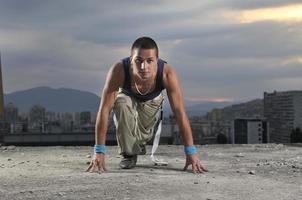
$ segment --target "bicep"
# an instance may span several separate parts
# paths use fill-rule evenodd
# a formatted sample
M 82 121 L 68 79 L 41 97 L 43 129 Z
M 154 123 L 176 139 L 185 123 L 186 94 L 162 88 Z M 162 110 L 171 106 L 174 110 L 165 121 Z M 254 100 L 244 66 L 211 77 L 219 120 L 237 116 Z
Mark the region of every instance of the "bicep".
M 102 96 L 99 110 L 100 112 L 103 111 L 107 111 L 109 112 L 112 108 L 114 104 L 115 99 L 117 94 L 117 91 L 115 90 L 113 90 L 107 87 L 104 87 L 104 88 L 102 92 Z
M 121 85 L 121 80 L 123 80 L 123 76 L 122 78 L 121 75 L 120 70 L 118 66 L 113 66 L 109 71 L 106 77 L 106 79 L 104 87 L 102 93 L 101 103 L 100 106 L 99 111 L 103 111 L 105 110 L 109 112 L 112 108 L 114 104 L 116 96 Z
M 174 69 L 170 69 L 170 70 L 166 77 L 165 85 L 167 92 L 168 97 L 169 99 L 170 105 L 172 109 L 175 114 L 180 114 L 184 112 L 185 112 L 184 107 L 183 98 L 183 94 L 181 86 L 179 81 L 175 70 Z

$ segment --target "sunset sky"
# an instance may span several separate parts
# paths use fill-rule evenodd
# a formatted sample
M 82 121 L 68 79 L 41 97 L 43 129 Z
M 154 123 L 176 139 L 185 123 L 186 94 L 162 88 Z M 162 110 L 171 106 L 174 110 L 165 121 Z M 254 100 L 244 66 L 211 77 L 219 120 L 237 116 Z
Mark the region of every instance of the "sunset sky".
M 76 0 L 28 0 L 24 1 L 10 0 L 0 0 L 0 49 L 2 56 L 2 67 L 4 92 L 8 93 L 40 86 L 49 86 L 55 88 L 63 87 L 89 91 L 99 95 L 103 87 L 106 74 L 110 66 L 117 61 L 129 55 L 131 45 L 135 39 L 141 36 L 149 36 L 155 39 L 159 46 L 160 57 L 165 60 L 176 69 L 183 88 L 185 98 L 194 101 L 246 101 L 257 98 L 262 98 L 264 90 L 268 92 L 290 90 L 302 90 L 302 1 L 272 0 L 228 0 L 212 1 L 208 0 L 200 1 L 157 0 L 151 1 L 139 0 L 113 0 L 109 1 L 91 0 L 84 1 Z

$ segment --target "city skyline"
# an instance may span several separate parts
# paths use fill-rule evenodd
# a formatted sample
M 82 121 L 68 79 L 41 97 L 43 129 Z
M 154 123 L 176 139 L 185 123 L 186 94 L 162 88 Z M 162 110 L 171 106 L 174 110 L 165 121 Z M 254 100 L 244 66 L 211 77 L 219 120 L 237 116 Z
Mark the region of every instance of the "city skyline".
M 3 88 L 5 94 L 36 87 L 45 86 L 56 88 L 70 88 L 93 92 L 99 96 L 104 83 L 106 74 L 110 66 L 120 59 L 129 55 L 129 50 L 132 43 L 136 38 L 145 35 L 152 37 L 157 41 L 160 51 L 160 57 L 167 61 L 176 69 L 184 91 L 184 97 L 193 101 L 207 100 L 212 101 L 246 101 L 257 98 L 263 98 L 263 92 L 294 90 L 302 90 L 301 80 L 302 76 L 301 64 L 302 36 L 302 4 L 297 1 L 222 1 L 218 2 L 204 1 L 200 2 L 176 1 L 144 1 L 140 3 L 133 1 L 91 1 L 87 2 L 77 1 L 48 1 L 38 2 L 33 0 L 24 2 L 0 0 L 0 48 L 2 55 Z M 117 6 L 121 7 L 129 13 L 120 12 Z

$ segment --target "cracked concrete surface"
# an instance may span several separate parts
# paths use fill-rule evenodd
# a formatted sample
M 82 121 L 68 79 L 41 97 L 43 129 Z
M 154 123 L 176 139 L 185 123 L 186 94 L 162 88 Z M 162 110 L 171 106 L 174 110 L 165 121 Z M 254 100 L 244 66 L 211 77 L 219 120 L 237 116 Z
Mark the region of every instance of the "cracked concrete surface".
M 101 174 L 85 172 L 92 155 L 92 147 L 82 146 L 66 147 L 62 146 L 48 147 L 24 147 L 4 146 L 0 147 L 0 200 L 25 199 L 153 199 L 202 199 L 206 200 L 227 199 L 300 199 L 302 195 L 302 147 L 277 144 L 263 144 L 259 145 L 209 145 L 197 146 L 202 161 L 210 171 L 203 174 L 194 174 L 189 171 L 182 171 L 185 161 L 183 146 L 160 145 L 156 155 L 169 162 L 168 166 L 154 166 L 150 159 L 150 154 L 138 157 L 138 164 L 136 168 L 129 170 L 123 170 L 118 167 L 120 157 L 115 146 L 110 146 L 106 160 L 109 171 Z M 152 146 L 147 146 L 148 153 Z

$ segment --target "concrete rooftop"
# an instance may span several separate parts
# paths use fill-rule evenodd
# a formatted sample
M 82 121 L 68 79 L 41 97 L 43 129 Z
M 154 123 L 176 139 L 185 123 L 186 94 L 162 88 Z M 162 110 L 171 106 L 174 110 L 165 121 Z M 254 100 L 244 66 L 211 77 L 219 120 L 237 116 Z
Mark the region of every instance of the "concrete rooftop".
M 210 171 L 203 174 L 194 174 L 190 171 L 182 171 L 185 161 L 183 146 L 161 145 L 157 152 L 157 156 L 169 162 L 168 166 L 154 166 L 150 159 L 150 154 L 138 157 L 138 167 L 130 170 L 119 169 L 118 164 L 120 160 L 116 146 L 110 146 L 107 158 L 107 167 L 109 171 L 101 174 L 85 172 L 91 159 L 88 155 L 92 155 L 92 147 L 86 146 L 80 146 L 28 147 L 0 146 L 0 200 L 25 199 L 128 199 L 202 199 L 206 200 L 235 199 L 265 199 L 269 200 L 284 199 L 301 199 L 302 193 L 302 147 L 296 146 L 288 146 L 280 144 L 263 144 L 261 145 L 208 145 L 198 146 L 198 150 L 204 164 Z M 152 146 L 147 146 L 149 153 Z

